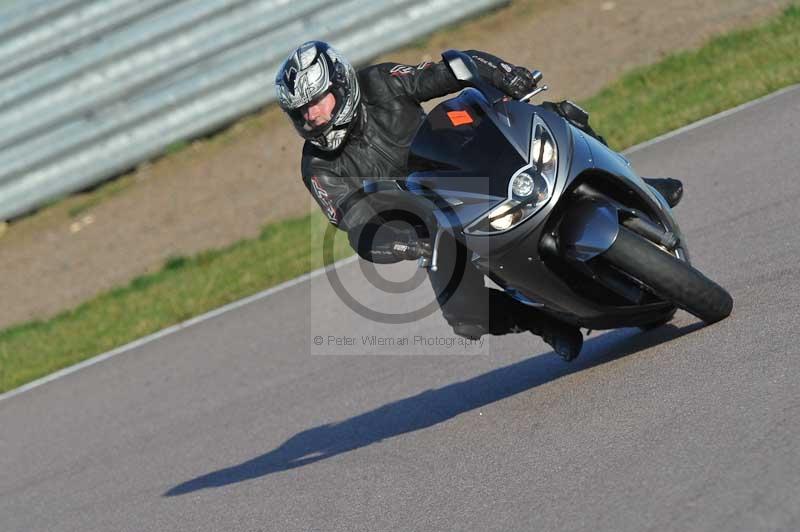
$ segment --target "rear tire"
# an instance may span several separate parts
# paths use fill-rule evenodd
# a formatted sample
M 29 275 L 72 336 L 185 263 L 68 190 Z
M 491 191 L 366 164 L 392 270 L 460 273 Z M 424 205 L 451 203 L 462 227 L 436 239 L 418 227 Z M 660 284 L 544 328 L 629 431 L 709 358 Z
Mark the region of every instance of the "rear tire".
M 600 256 L 605 261 L 638 280 L 658 296 L 689 312 L 707 323 L 713 323 L 728 317 L 732 310 L 733 302 L 727 291 L 687 263 L 666 252 L 648 240 L 624 227 L 620 226 L 618 235 L 613 245 Z

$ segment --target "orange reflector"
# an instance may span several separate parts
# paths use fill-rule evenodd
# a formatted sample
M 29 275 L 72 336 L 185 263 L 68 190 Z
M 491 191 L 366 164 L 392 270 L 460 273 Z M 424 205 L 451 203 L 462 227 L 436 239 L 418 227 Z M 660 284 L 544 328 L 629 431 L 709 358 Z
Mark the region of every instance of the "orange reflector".
M 453 125 L 454 126 L 459 126 L 474 123 L 472 118 L 467 111 L 463 110 L 458 110 L 456 111 L 451 111 L 447 112 L 448 117 Z

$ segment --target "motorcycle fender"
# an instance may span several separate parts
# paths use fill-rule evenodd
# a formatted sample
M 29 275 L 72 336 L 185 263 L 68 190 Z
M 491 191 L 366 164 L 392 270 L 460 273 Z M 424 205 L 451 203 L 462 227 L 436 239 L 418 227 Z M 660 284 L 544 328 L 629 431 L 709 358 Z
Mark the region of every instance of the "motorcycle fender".
M 559 226 L 559 248 L 563 257 L 574 261 L 585 262 L 601 254 L 611 247 L 616 240 L 619 230 L 619 220 L 617 208 L 603 201 L 585 199 L 577 202 L 567 210 Z

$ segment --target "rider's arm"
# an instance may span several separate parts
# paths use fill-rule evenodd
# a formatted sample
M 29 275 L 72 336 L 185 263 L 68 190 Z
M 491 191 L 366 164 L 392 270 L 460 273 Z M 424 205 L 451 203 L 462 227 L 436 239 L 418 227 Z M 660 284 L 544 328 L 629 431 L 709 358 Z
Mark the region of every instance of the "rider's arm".
M 383 264 L 415 259 L 428 251 L 425 244 L 418 241 L 414 231 L 387 225 L 369 201 L 365 199 L 365 192 L 345 178 L 337 176 L 323 164 L 316 164 L 313 158 L 304 156 L 302 167 L 303 179 L 304 183 L 332 224 L 347 232 L 350 245 L 362 258 L 371 262 Z
M 309 164 L 304 156 L 302 167 L 302 176 L 304 184 L 323 212 L 328 218 L 329 222 L 342 229 L 341 224 L 343 214 L 341 206 L 342 199 L 346 197 L 352 187 L 348 186 L 346 181 L 329 170 L 322 168 L 314 168 L 314 164 Z
M 384 63 L 365 69 L 361 72 L 362 80 L 374 87 L 379 78 L 385 83 L 391 96 L 404 95 L 420 102 L 447 95 L 461 90 L 463 86 L 444 62 L 424 62 L 416 66 L 393 63 Z M 517 67 L 490 54 L 474 50 L 469 50 L 464 52 L 471 56 L 481 76 L 486 81 L 507 94 L 518 96 L 527 92 L 533 85 L 533 80 L 526 68 Z

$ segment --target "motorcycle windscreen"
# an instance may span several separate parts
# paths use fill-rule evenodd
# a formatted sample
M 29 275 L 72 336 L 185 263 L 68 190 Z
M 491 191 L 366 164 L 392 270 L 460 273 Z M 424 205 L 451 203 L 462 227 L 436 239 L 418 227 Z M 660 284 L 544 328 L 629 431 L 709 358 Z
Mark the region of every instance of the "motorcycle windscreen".
M 476 98 L 464 94 L 460 97 L 446 101 L 434 108 L 420 127 L 410 148 L 408 164 L 409 172 L 426 176 L 413 178 L 420 184 L 433 189 L 441 189 L 506 198 L 509 180 L 515 171 L 526 164 L 526 160 L 508 139 L 506 134 L 487 113 L 493 113 L 492 109 L 485 109 Z

